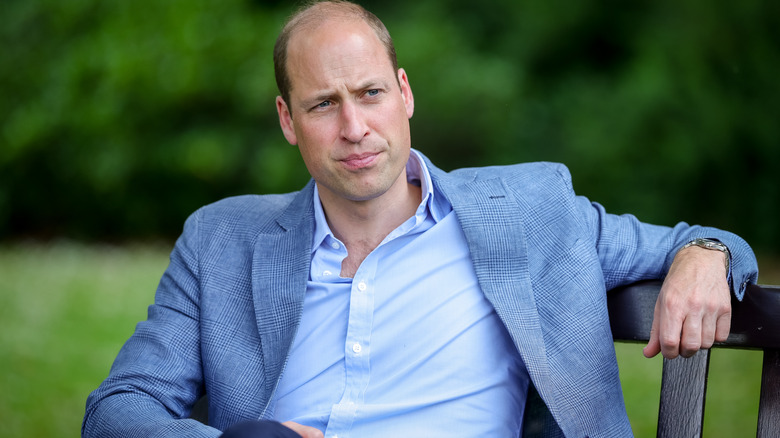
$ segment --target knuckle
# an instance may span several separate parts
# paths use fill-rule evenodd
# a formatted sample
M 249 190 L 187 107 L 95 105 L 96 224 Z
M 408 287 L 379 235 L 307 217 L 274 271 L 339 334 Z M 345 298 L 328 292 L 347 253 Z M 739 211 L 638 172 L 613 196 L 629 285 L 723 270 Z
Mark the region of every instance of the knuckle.
M 701 343 L 696 341 L 684 341 L 681 346 L 681 350 L 685 352 L 692 352 L 694 353 L 700 349 L 701 345 Z
M 718 342 L 723 342 L 727 341 L 729 335 L 729 331 L 727 330 L 723 332 L 719 331 L 715 333 L 715 338 L 714 340 Z
M 669 359 L 674 359 L 679 356 L 679 351 L 675 349 L 671 350 L 663 350 L 662 353 L 664 358 Z
M 723 315 L 730 314 L 730 304 L 721 302 L 712 302 L 708 305 L 707 309 L 713 313 L 719 315 Z
M 692 299 L 687 303 L 687 307 L 691 313 L 699 313 L 705 310 L 710 308 L 710 306 L 714 306 L 714 303 L 708 303 L 698 299 Z
M 668 295 L 663 298 L 662 307 L 666 312 L 674 312 L 682 306 L 682 300 L 678 296 L 674 295 Z
M 659 339 L 662 349 L 668 350 L 673 349 L 677 349 L 678 345 L 678 341 L 679 340 L 674 337 L 668 336 L 664 336 Z

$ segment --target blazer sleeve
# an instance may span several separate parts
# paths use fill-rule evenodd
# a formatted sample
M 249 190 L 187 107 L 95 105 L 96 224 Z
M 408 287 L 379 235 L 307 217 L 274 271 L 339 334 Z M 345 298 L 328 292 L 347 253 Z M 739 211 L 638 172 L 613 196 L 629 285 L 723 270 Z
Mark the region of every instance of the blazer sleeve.
M 138 324 L 134 333 L 121 349 L 106 379 L 88 398 L 82 429 L 82 437 L 142 437 L 165 436 L 190 437 L 217 437 L 222 432 L 188 418 L 194 403 L 203 393 L 203 382 L 200 356 L 198 254 L 198 212 L 185 222 L 184 232 L 177 242 L 171 255 L 170 264 L 163 276 L 157 290 L 154 304 L 148 308 L 148 319 Z
M 730 252 L 730 268 L 727 274 L 731 289 L 737 299 L 742 300 L 748 284 L 756 283 L 758 275 L 757 261 L 751 248 L 743 239 L 733 233 L 710 227 L 689 224 L 681 222 L 672 227 L 653 225 L 642 222 L 633 215 L 616 215 L 607 213 L 603 206 L 584 197 L 575 195 L 575 205 L 580 214 L 597 250 L 604 275 L 607 290 L 637 281 L 651 279 L 663 279 L 667 273 L 676 254 L 683 245 L 697 238 L 706 238 L 718 240 L 726 245 Z M 557 170 L 573 195 L 570 173 L 562 164 Z

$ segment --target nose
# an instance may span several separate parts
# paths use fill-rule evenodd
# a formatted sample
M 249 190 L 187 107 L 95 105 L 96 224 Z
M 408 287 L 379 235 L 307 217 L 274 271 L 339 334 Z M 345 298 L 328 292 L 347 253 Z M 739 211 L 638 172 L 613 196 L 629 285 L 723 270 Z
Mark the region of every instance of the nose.
M 358 143 L 369 133 L 369 129 L 364 117 L 358 105 L 354 103 L 349 102 L 342 105 L 340 117 L 341 129 L 341 135 L 343 139 L 351 143 Z

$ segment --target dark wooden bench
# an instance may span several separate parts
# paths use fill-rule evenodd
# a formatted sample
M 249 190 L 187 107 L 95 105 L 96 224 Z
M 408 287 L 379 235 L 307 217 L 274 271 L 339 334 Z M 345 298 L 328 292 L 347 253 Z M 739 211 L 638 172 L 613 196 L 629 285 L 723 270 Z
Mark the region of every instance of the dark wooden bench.
M 731 332 L 726 342 L 716 344 L 713 348 L 762 349 L 764 353 L 757 433 L 758 438 L 777 437 L 780 433 L 780 286 L 761 286 L 751 285 L 743 301 L 732 303 Z M 667 438 L 702 436 L 708 370 L 711 350 L 702 350 L 690 358 L 664 359 L 663 366 L 657 436 Z M 608 306 L 613 337 L 616 342 L 648 342 L 655 304 L 661 285 L 661 281 L 648 281 L 634 284 L 610 291 L 608 295 Z M 547 422 L 553 421 L 533 388 L 529 396 L 526 412 L 524 436 L 530 437 L 542 434 Z M 203 397 L 198 403 L 192 413 L 193 418 L 207 423 L 207 398 Z
M 763 364 L 757 428 L 757 437 L 780 437 L 780 286 L 759 286 L 753 285 L 748 288 L 743 302 L 732 301 L 731 333 L 726 341 L 715 345 L 713 349 L 724 348 L 763 349 Z M 657 437 L 702 437 L 704 409 L 709 362 L 712 349 L 699 351 L 691 358 L 664 359 L 663 364 Z M 661 285 L 659 281 L 639 283 L 610 291 L 608 301 L 611 327 L 615 341 L 648 342 L 655 304 Z

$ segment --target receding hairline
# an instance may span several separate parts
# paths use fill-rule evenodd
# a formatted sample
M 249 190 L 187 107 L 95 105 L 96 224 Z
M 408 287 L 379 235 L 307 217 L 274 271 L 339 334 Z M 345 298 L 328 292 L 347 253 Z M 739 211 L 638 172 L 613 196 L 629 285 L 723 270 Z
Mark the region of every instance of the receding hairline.
M 282 33 L 288 33 L 290 38 L 294 35 L 302 30 L 313 30 L 330 20 L 357 21 L 367 21 L 366 16 L 368 11 L 360 5 L 346 1 L 331 1 L 312 1 L 304 3 L 290 18 L 283 28 Z
M 346 1 L 332 0 L 330 1 L 310 1 L 304 4 L 292 14 L 282 29 L 274 47 L 274 63 L 276 82 L 283 99 L 289 105 L 289 96 L 292 86 L 289 73 L 287 69 L 288 54 L 290 41 L 298 34 L 304 31 L 313 31 L 325 23 L 335 20 L 345 22 L 361 22 L 368 25 L 385 48 L 394 71 L 399 70 L 394 46 L 390 35 L 383 22 L 371 12 L 357 4 Z

